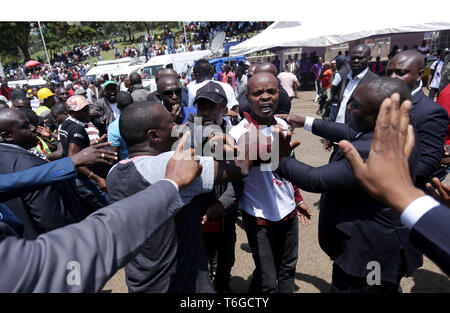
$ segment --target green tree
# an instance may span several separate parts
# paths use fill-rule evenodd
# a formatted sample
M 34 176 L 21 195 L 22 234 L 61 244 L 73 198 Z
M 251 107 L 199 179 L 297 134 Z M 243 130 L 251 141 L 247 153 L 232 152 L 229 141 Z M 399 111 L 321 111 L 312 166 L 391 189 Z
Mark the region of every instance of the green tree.
M 30 22 L 2 22 L 0 25 L 0 34 L 2 34 L 0 37 L 0 54 L 4 56 L 10 57 L 15 60 L 19 60 L 19 55 L 18 51 L 20 50 L 25 60 L 26 61 L 30 60 L 29 47 L 29 42 L 31 26 Z

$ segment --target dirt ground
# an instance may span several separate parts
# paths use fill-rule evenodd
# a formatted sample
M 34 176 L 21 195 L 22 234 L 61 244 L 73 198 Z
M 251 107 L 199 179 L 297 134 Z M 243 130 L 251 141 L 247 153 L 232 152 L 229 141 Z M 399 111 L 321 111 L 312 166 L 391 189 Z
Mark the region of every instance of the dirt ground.
M 321 194 L 302 192 L 303 198 L 313 213 L 312 224 L 308 227 L 299 226 L 299 256 L 295 278 L 296 293 L 326 293 L 330 290 L 332 262 L 319 246 L 318 241 L 318 210 L 317 203 Z M 450 293 L 450 281 L 434 263 L 424 256 L 424 264 L 410 277 L 402 279 L 401 286 L 404 293 Z M 247 242 L 241 218 L 239 218 L 237 224 L 237 240 L 235 249 L 236 255 L 235 265 L 232 270 L 231 289 L 236 293 L 246 293 L 249 286 L 254 264 L 251 254 L 240 249 L 241 243 Z M 320 138 L 300 128 L 294 132 L 293 140 L 300 139 L 301 145 L 296 150 L 296 155 L 298 159 L 312 166 L 319 166 L 327 163 L 329 158 L 329 152 L 324 151 Z M 317 117 L 315 113 L 319 105 L 313 102 L 315 92 L 298 92 L 298 97 L 293 100 L 291 113 L 306 116 Z M 105 292 L 124 293 L 128 291 L 125 282 L 123 268 L 107 282 L 103 290 Z M 446 177 L 445 183 L 450 184 L 450 178 Z

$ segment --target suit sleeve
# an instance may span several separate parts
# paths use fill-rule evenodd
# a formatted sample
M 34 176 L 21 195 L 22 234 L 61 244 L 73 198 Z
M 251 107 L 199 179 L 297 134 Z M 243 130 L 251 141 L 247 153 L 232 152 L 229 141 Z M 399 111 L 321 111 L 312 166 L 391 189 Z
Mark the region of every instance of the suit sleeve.
M 179 211 L 182 206 L 176 187 L 170 181 L 159 181 L 148 188 L 130 197 L 117 202 L 94 213 L 79 223 L 70 225 L 42 235 L 35 240 L 26 240 L 0 235 L 0 292 L 96 292 L 100 290 L 111 276 L 119 269 L 128 263 L 135 255 L 138 249 L 162 224 Z
M 41 188 L 44 186 L 68 179 L 75 178 L 77 174 L 76 169 L 70 157 L 68 157 L 42 165 L 30 168 L 29 169 L 9 174 L 0 175 L 0 201 L 6 201 Z
M 359 185 L 354 176 L 351 168 L 347 161 L 343 159 L 317 168 L 308 165 L 291 157 L 281 160 L 277 173 L 287 180 L 291 182 L 299 188 L 305 191 L 317 193 L 321 193 L 333 191 L 334 192 L 341 190 L 358 189 Z
M 442 107 L 430 114 L 421 124 L 420 127 L 417 131 L 420 142 L 420 156 L 416 170 L 416 172 L 418 179 L 423 179 L 427 180 L 423 184 L 427 183 L 430 176 L 439 169 L 444 150 L 443 149 L 445 142 L 445 138 L 448 126 L 448 117 L 447 113 Z
M 411 231 L 410 238 L 412 243 L 418 248 L 434 262 L 448 275 L 450 275 L 450 209 L 441 205 L 432 209 L 422 216 L 414 226 Z
M 312 127 L 312 133 L 316 135 L 326 139 L 334 142 L 338 142 L 341 140 L 352 140 L 358 133 L 346 124 L 338 123 L 332 121 L 320 119 L 314 119 Z

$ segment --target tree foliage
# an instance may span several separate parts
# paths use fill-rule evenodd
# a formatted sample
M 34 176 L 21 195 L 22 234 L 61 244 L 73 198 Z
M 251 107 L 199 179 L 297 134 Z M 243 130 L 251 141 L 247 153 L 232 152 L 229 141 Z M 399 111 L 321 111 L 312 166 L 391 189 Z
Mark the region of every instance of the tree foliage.
M 31 26 L 29 22 L 2 22 L 0 25 L 0 55 L 4 56 L 9 57 L 14 60 L 18 60 L 20 58 L 19 51 L 21 52 L 26 62 L 30 59 L 29 48 L 29 41 Z

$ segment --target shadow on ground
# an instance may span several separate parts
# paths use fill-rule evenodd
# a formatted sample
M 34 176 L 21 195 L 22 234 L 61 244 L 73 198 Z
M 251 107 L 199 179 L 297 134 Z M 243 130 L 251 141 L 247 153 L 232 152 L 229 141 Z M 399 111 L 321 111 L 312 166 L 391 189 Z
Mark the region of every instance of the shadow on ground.
M 413 274 L 414 285 L 411 289 L 411 293 L 450 293 L 450 282 L 449 278 L 444 275 L 423 269 L 419 269 Z

